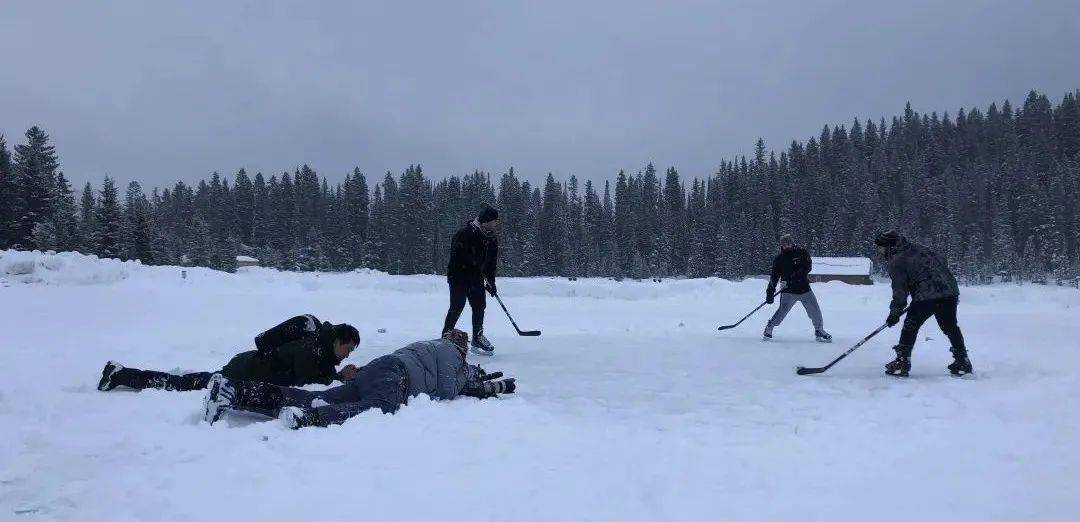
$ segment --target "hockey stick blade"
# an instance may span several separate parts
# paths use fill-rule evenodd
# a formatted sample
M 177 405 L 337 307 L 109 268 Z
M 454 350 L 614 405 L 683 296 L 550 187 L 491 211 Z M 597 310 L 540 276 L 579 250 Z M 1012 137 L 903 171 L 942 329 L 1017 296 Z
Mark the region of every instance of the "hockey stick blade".
M 733 324 L 729 325 L 725 325 L 718 327 L 718 331 L 722 331 L 734 328 L 738 326 L 743 323 L 747 319 L 759 310 L 768 304 L 769 304 L 767 300 L 763 302 L 755 308 L 749 313 L 737 322 Z M 773 298 L 780 293 L 780 291 L 777 291 L 772 294 Z
M 494 296 L 515 329 L 520 336 L 528 336 L 532 337 L 541 335 L 541 331 L 537 330 L 523 331 L 519 328 L 502 301 L 498 294 L 494 294 Z
M 798 375 L 807 375 L 816 374 L 824 372 L 859 348 L 876 335 L 885 329 L 889 327 L 888 324 L 883 324 L 876 329 L 850 348 L 848 349 L 827 365 L 819 368 L 814 368 L 798 367 L 796 371 Z M 905 314 L 908 308 L 906 307 L 900 311 L 900 315 Z

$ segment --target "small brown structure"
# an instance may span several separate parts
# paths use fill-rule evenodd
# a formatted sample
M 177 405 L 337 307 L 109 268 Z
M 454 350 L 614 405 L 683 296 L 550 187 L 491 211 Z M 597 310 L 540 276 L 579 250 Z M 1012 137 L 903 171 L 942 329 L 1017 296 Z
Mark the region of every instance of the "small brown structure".
M 871 277 L 872 263 L 870 259 L 863 257 L 812 257 L 813 266 L 808 278 L 812 282 L 840 281 L 850 284 L 866 285 L 873 284 Z

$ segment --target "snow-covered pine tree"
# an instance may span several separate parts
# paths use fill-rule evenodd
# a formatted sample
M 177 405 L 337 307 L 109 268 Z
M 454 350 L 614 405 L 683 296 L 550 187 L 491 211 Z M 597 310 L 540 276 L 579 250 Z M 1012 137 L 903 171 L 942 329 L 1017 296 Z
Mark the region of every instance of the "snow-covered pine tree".
M 232 222 L 229 228 L 232 234 L 236 236 L 241 244 L 249 247 L 253 245 L 253 229 L 255 221 L 255 187 L 245 169 L 241 168 L 237 173 L 234 180 L 232 194 Z
M 581 243 L 582 247 L 581 268 L 581 275 L 588 277 L 593 277 L 605 275 L 603 261 L 604 257 L 603 252 L 608 239 L 605 233 L 607 229 L 605 222 L 605 217 L 602 204 L 591 180 L 586 180 L 584 188 L 585 192 L 582 212 Z
M 578 277 L 585 273 L 586 258 L 584 242 L 583 203 L 579 190 L 579 183 L 576 176 L 572 174 L 566 186 L 563 198 L 566 202 L 566 230 L 567 244 L 565 274 L 569 276 Z
M 79 250 L 85 253 L 90 253 L 96 250 L 96 244 L 94 238 L 95 225 L 94 221 L 94 217 L 96 205 L 93 187 L 89 181 L 84 186 L 81 194 L 79 208 Z
M 604 240 L 600 245 L 599 256 L 597 264 L 602 275 L 611 277 L 619 275 L 617 256 L 617 251 L 614 221 L 615 211 L 609 180 L 605 180 L 604 186 L 602 210 L 603 214 L 601 219 L 602 227 L 600 232 Z
M 56 186 L 53 191 L 53 201 L 51 211 L 47 217 L 35 225 L 32 235 L 33 243 L 36 248 L 44 250 L 67 251 L 77 250 L 79 245 L 79 234 L 76 208 L 73 193 L 69 184 L 61 171 L 56 174 Z
M 112 178 L 106 176 L 95 207 L 94 231 L 95 247 L 94 253 L 103 258 L 120 258 L 124 255 L 123 246 L 123 218 L 118 196 L 118 190 Z
M 616 277 L 630 277 L 632 272 L 634 255 L 636 251 L 636 239 L 634 225 L 635 219 L 634 212 L 636 204 L 633 191 L 630 185 L 630 178 L 620 169 L 615 186 L 614 203 L 613 230 L 615 250 Z
M 146 264 L 153 264 L 159 261 L 154 256 L 155 226 L 150 204 L 138 182 L 133 181 L 128 184 L 125 200 L 123 225 L 122 229 L 123 245 L 122 250 L 126 259 L 136 259 Z
M 15 207 L 16 203 L 15 199 L 16 193 L 15 175 L 10 154 L 4 136 L 0 133 L 0 250 L 9 248 L 14 242 L 15 230 Z
M 48 219 L 53 210 L 56 184 L 56 175 L 59 165 L 55 148 L 49 144 L 49 136 L 41 129 L 35 125 L 26 132 L 27 144 L 14 146 L 13 170 L 15 174 L 14 201 L 12 206 L 14 210 L 14 236 L 11 243 L 22 248 L 36 248 L 32 235 L 35 225 Z

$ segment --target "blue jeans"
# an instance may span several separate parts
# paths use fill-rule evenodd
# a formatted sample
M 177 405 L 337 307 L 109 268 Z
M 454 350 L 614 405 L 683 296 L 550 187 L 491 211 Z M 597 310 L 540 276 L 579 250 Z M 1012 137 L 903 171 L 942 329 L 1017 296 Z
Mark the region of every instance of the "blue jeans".
M 404 364 L 396 356 L 386 355 L 375 359 L 359 369 L 355 378 L 341 385 L 321 391 L 312 391 L 247 381 L 238 381 L 234 383 L 239 392 L 240 402 L 235 406 L 239 409 L 275 416 L 285 407 L 300 407 L 313 418 L 313 425 L 324 426 L 343 423 L 349 418 L 369 409 L 377 408 L 386 413 L 393 413 L 407 402 L 408 376 Z M 311 405 L 314 400 L 320 400 L 329 404 L 319 406 Z

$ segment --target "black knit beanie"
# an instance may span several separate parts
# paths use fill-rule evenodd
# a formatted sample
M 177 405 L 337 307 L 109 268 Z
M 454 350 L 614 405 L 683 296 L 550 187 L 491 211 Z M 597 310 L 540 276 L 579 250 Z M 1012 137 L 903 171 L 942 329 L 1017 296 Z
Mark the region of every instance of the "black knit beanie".
M 894 231 L 885 232 L 877 234 L 874 240 L 875 245 L 888 248 L 897 246 L 899 242 L 900 237 L 899 233 L 894 230 Z
M 479 223 L 486 223 L 497 220 L 499 218 L 498 211 L 493 208 L 487 205 L 480 213 L 477 219 Z

